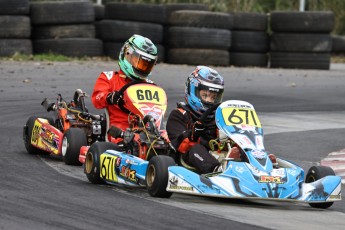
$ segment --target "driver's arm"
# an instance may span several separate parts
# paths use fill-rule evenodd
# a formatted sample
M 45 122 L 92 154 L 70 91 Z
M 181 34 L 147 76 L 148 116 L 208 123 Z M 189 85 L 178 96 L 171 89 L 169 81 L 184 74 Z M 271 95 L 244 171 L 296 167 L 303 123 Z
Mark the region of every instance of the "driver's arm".
M 183 112 L 178 109 L 174 109 L 170 114 L 168 118 L 167 123 L 166 129 L 168 134 L 169 139 L 174 147 L 177 151 L 183 154 L 187 153 L 192 146 L 197 143 L 190 140 L 190 135 L 191 137 L 192 132 L 191 128 L 192 124 L 190 124 L 188 117 L 183 114 Z
M 106 98 L 109 93 L 113 91 L 111 86 L 113 85 L 112 81 L 114 78 L 114 77 L 109 80 L 104 72 L 102 72 L 99 77 L 98 77 L 94 86 L 94 88 L 91 99 L 94 106 L 98 109 L 106 108 L 108 105 L 106 101 Z

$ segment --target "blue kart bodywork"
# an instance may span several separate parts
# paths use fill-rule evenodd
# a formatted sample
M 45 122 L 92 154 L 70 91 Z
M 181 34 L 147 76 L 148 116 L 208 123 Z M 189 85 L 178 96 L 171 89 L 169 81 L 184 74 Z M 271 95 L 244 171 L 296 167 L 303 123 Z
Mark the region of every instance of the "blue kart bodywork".
M 282 201 L 295 201 L 311 203 L 333 202 L 341 199 L 341 178 L 338 176 L 330 175 L 308 183 L 304 182 L 305 174 L 303 169 L 297 165 L 281 158 L 277 158 L 277 163 L 275 166 L 268 156 L 263 144 L 263 130 L 260 123 L 253 106 L 247 102 L 234 100 L 230 100 L 222 103 L 216 110 L 216 123 L 220 131 L 235 142 L 242 150 L 245 155 L 245 159 L 239 162 L 227 158 L 223 159 L 223 171 L 200 175 L 184 167 L 178 166 L 171 166 L 168 168 L 169 178 L 166 190 L 170 192 L 206 196 L 242 199 L 262 199 Z
M 145 177 L 148 164 L 148 161 L 142 159 L 138 157 L 122 152 L 114 150 L 106 150 L 104 153 L 100 154 L 100 178 L 109 184 L 120 184 L 137 187 L 140 186 L 145 186 Z

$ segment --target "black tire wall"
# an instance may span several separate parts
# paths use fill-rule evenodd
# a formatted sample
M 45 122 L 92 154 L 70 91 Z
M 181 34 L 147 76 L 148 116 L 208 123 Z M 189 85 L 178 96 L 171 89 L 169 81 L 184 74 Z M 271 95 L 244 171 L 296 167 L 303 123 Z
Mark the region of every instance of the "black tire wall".
M 16 54 L 20 54 L 31 55 L 33 52 L 32 45 L 32 41 L 30 40 L 31 32 L 31 20 L 29 16 L 29 0 L 0 0 L 0 56 L 6 57 L 15 55 Z
M 29 4 L 29 0 L 0 0 L 0 15 L 28 15 L 30 10 Z
M 270 27 L 273 32 L 271 36 L 270 49 L 271 47 L 270 62 L 270 67 L 275 68 L 316 69 L 330 69 L 330 53 L 332 50 L 332 40 L 330 34 L 334 25 L 334 13 L 329 11 L 285 12 L 277 11 L 271 13 Z
M 60 2 L 56 1 L 54 2 L 32 2 L 30 5 L 31 16 L 31 20 L 33 25 L 55 25 L 85 23 L 93 23 L 95 19 L 95 14 L 93 4 L 89 1 L 64 1 Z

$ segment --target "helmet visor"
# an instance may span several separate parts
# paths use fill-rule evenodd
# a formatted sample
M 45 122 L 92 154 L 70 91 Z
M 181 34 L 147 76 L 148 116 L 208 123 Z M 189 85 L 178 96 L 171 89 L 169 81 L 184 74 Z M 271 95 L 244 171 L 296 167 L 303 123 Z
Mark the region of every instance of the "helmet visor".
M 195 88 L 196 92 L 195 92 L 197 96 L 202 102 L 203 104 L 207 105 L 211 105 L 216 104 L 222 102 L 223 95 L 224 89 L 222 88 L 218 88 L 201 84 L 200 86 Z
M 139 50 L 134 50 L 130 48 L 128 48 L 128 49 L 125 53 L 125 58 L 132 66 L 135 70 L 143 74 L 147 75 L 151 73 L 152 69 L 156 62 L 157 58 L 158 57 L 148 54 L 147 54 Z

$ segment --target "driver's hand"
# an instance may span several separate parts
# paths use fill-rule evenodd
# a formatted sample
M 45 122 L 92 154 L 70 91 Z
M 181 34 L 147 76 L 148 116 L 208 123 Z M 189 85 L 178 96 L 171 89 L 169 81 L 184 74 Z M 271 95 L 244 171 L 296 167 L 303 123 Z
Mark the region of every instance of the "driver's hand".
M 197 121 L 193 124 L 192 129 L 192 133 L 190 139 L 190 140 L 196 142 L 194 141 L 198 141 L 199 138 L 205 130 L 205 125 L 199 121 Z
M 121 95 L 118 91 L 114 91 L 112 92 L 111 92 L 107 95 L 106 100 L 109 105 L 117 105 L 123 100 Z

